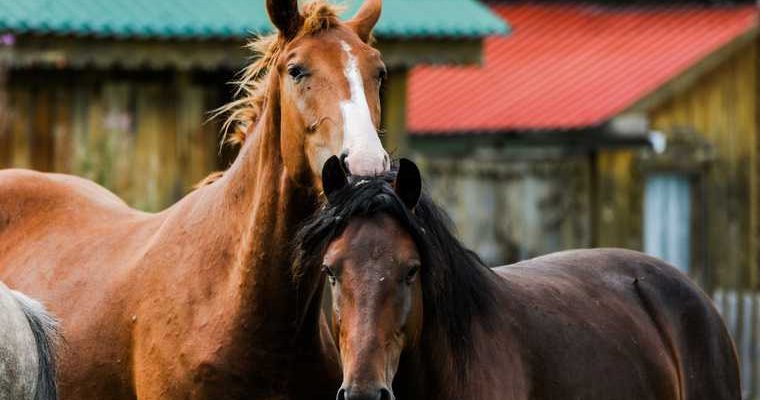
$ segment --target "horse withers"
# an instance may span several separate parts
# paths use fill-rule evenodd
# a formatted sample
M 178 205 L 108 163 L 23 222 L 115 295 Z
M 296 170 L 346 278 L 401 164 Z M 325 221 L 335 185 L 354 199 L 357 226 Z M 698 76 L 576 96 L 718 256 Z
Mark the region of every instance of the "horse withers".
M 476 255 L 462 246 L 453 236 L 444 213 L 426 196 L 421 196 L 421 176 L 413 162 L 402 160 L 396 178 L 347 179 L 336 159 L 326 163 L 322 181 L 330 203 L 298 233 L 296 277 L 322 270 L 332 292 L 332 332 L 342 359 L 343 381 L 337 400 L 444 399 L 496 399 L 740 400 L 739 372 L 734 346 L 721 318 L 708 297 L 682 273 L 662 261 L 634 251 L 611 249 L 566 251 L 491 270 Z
M 57 400 L 57 390 L 55 376 L 56 357 L 55 350 L 58 337 L 56 320 L 47 312 L 42 304 L 17 291 L 11 290 L 0 281 L 0 400 Z

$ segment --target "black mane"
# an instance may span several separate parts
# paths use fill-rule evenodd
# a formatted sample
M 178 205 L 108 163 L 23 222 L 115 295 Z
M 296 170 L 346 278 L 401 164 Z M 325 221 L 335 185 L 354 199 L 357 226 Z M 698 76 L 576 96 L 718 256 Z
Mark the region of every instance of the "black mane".
M 294 275 L 296 280 L 320 270 L 327 246 L 342 233 L 352 216 L 371 216 L 383 213 L 395 218 L 410 234 L 416 243 L 422 259 L 421 277 L 424 312 L 422 345 L 428 357 L 445 357 L 440 351 L 447 351 L 449 359 L 436 360 L 438 365 L 446 364 L 458 378 L 464 379 L 473 350 L 472 329 L 475 320 L 487 329 L 492 316 L 497 314 L 497 306 L 494 294 L 496 276 L 474 252 L 464 247 L 452 232 L 451 221 L 444 211 L 437 206 L 425 192 L 414 210 L 410 212 L 395 193 L 391 185 L 393 175 L 384 177 L 355 179 L 344 188 L 332 194 L 329 202 L 301 227 L 295 239 Z

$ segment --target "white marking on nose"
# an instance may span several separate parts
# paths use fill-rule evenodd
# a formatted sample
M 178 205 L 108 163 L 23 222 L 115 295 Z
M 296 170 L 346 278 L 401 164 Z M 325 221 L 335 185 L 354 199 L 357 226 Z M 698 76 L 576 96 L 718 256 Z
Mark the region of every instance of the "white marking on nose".
M 352 47 L 342 40 L 341 45 L 347 56 L 345 72 L 350 88 L 350 99 L 340 103 L 344 124 L 344 138 L 343 143 L 344 149 L 348 150 L 348 156 L 346 160 L 350 174 L 360 176 L 372 176 L 381 174 L 389 170 L 388 156 L 377 134 L 377 130 L 372 120 L 364 90 L 363 81 L 356 56 L 352 53 Z

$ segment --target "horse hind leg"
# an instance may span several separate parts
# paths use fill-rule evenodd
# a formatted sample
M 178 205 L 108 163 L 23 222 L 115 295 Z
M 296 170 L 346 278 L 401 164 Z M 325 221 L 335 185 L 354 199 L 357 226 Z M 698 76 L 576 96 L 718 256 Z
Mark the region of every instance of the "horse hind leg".
M 635 279 L 634 285 L 636 292 L 670 350 L 671 356 L 678 369 L 680 392 L 683 400 L 740 400 L 741 395 L 738 360 L 733 342 L 722 319 L 709 298 L 687 278 L 668 266 L 659 271 L 647 270 L 644 275 Z
M 26 318 L 34 337 L 37 355 L 37 376 L 34 400 L 57 400 L 56 367 L 56 344 L 59 338 L 57 321 L 49 314 L 41 303 L 17 291 L 11 291 Z

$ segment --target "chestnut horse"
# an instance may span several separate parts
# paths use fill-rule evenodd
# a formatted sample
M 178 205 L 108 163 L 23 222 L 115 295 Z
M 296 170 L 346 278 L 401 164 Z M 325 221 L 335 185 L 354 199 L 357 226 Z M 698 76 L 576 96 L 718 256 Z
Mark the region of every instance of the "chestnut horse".
M 326 163 L 322 181 L 330 204 L 299 231 L 295 277 L 307 277 L 325 271 L 332 294 L 332 330 L 342 359 L 343 381 L 337 400 L 380 400 L 401 399 L 579 399 L 740 400 L 739 371 L 734 347 L 722 320 L 708 297 L 681 272 L 657 259 L 632 251 L 617 249 L 576 250 L 558 253 L 491 270 L 485 267 L 475 254 L 463 247 L 451 233 L 444 215 L 421 191 L 420 174 L 413 162 L 402 160 L 394 186 L 380 178 L 356 180 L 349 184 L 336 159 Z
M 300 9 L 296 0 L 267 0 L 268 13 L 279 32 L 256 42 L 254 47 L 262 51 L 258 60 L 246 70 L 242 85 L 243 97 L 228 107 L 234 125 L 248 136 L 232 166 L 217 180 L 194 191 L 165 211 L 152 215 L 131 209 L 113 194 L 91 182 L 76 177 L 19 170 L 0 171 L 0 279 L 45 301 L 62 320 L 62 330 L 68 344 L 63 348 L 59 373 L 61 399 L 308 399 L 325 395 L 332 398 L 340 382 L 334 343 L 319 341 L 319 307 L 308 310 L 309 329 L 294 324 L 306 305 L 296 298 L 290 267 L 292 254 L 289 246 L 299 224 L 320 204 L 322 163 L 332 155 L 341 153 L 351 174 L 383 174 L 389 167 L 388 157 L 379 140 L 376 128 L 380 121 L 379 88 L 386 71 L 378 51 L 371 47 L 371 32 L 380 15 L 380 0 L 368 0 L 350 22 L 340 22 L 336 10 L 324 1 L 314 1 Z

